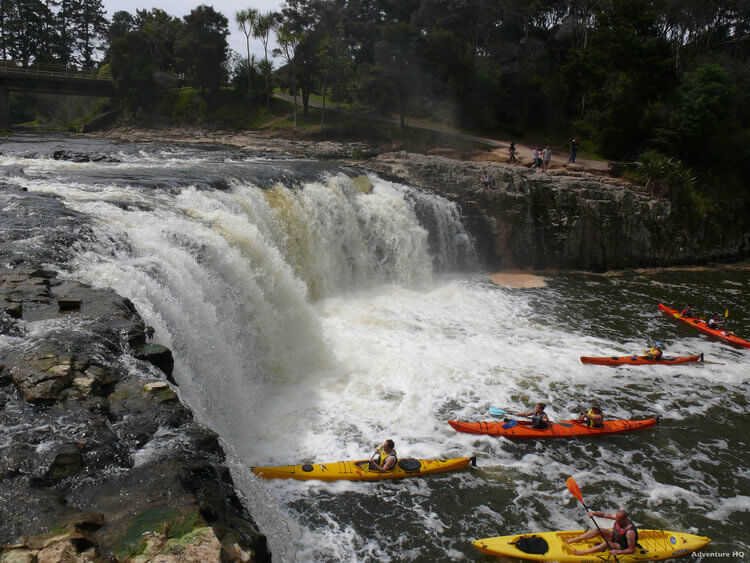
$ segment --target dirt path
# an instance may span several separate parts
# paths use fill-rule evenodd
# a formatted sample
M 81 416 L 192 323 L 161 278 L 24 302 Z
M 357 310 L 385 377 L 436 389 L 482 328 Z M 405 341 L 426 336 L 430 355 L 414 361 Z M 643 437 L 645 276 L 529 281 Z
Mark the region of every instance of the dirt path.
M 512 140 L 502 140 L 468 134 L 456 129 L 439 124 L 429 122 L 406 119 L 404 124 L 408 127 L 439 133 L 452 136 L 456 138 L 492 147 L 493 150 L 485 153 L 477 154 L 473 161 L 508 162 L 508 148 Z M 565 169 L 573 171 L 585 171 L 600 174 L 608 174 L 607 162 L 577 157 L 575 164 L 568 163 L 569 153 L 557 153 L 553 151 L 549 169 Z M 533 162 L 533 146 L 522 143 L 516 142 L 516 159 L 519 166 L 530 167 Z M 399 120 L 390 118 L 368 115 L 368 118 L 388 123 L 398 124 Z M 293 103 L 295 99 L 290 94 L 274 93 L 274 97 Z M 325 111 L 347 113 L 354 115 L 359 115 L 330 105 L 326 105 Z M 310 100 L 308 105 L 319 110 L 323 107 L 321 103 Z M 544 146 L 546 140 L 540 140 L 539 143 Z

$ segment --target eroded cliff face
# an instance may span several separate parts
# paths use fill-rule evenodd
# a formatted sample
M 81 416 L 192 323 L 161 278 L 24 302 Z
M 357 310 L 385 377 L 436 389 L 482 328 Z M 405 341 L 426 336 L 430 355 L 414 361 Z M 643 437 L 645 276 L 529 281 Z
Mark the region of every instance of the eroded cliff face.
M 393 180 L 433 190 L 460 203 L 475 236 L 484 262 L 491 267 L 549 268 L 601 270 L 631 267 L 692 264 L 715 260 L 735 260 L 750 255 L 750 233 L 743 232 L 739 221 L 726 221 L 720 225 L 707 221 L 688 220 L 680 215 L 668 200 L 655 198 L 633 186 L 617 179 L 568 170 L 551 170 L 545 174 L 517 166 L 480 162 L 463 162 L 442 157 L 400 153 L 386 153 L 363 163 L 363 167 Z M 479 178 L 486 170 L 491 179 L 491 189 L 480 189 Z

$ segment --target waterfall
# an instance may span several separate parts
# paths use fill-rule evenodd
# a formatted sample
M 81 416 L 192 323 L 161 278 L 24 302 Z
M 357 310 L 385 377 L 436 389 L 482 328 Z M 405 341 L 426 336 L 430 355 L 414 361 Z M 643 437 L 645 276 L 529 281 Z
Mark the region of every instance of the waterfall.
M 226 191 L 189 187 L 168 191 L 132 187 L 27 181 L 28 188 L 60 194 L 68 206 L 92 218 L 96 237 L 80 244 L 73 262 L 74 274 L 97 286 L 111 287 L 134 302 L 142 315 L 156 330 L 156 340 L 172 348 L 176 361 L 175 375 L 182 398 L 244 458 L 250 458 L 270 425 L 275 435 L 286 432 L 292 442 L 301 436 L 294 414 L 302 403 L 316 409 L 316 381 L 342 376 L 323 339 L 316 303 L 330 296 L 367 290 L 386 283 L 417 289 L 431 286 L 435 272 L 471 267 L 470 238 L 463 229 L 456 205 L 432 195 L 370 176 L 353 177 L 343 173 L 333 173 L 295 188 L 278 183 L 271 189 L 261 189 L 248 180 L 234 179 Z

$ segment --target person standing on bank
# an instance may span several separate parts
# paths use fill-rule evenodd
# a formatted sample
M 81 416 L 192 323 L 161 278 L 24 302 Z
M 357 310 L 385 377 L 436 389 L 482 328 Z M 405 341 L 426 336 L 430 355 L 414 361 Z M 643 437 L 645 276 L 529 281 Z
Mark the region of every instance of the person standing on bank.
M 568 163 L 575 163 L 577 153 L 580 147 L 580 145 L 577 139 L 578 138 L 573 138 L 571 142 L 571 146 Z
M 490 187 L 490 180 L 488 175 L 486 171 L 485 170 L 480 178 L 480 187 L 484 189 L 489 189 Z
M 516 148 L 514 140 L 510 145 L 508 149 L 509 157 L 507 163 L 508 164 L 512 164 L 510 163 L 516 164 Z
M 547 171 L 549 163 L 551 159 L 551 152 L 550 145 L 546 145 L 542 152 L 543 160 L 543 171 Z

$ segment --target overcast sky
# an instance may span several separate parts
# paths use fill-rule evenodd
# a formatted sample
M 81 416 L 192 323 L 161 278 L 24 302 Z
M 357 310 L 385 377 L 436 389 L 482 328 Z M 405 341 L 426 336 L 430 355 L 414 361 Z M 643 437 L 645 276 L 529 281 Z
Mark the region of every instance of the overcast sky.
M 134 14 L 137 9 L 146 9 L 159 8 L 174 16 L 181 17 L 187 14 L 194 8 L 201 4 L 212 6 L 215 10 L 223 14 L 229 21 L 230 36 L 228 38 L 230 48 L 244 57 L 246 56 L 246 42 L 245 35 L 238 29 L 233 17 L 237 11 L 248 8 L 254 8 L 262 12 L 279 10 L 283 0 L 221 0 L 209 1 L 193 0 L 195 3 L 182 0 L 104 0 L 104 6 L 107 11 L 107 17 L 111 18 L 113 13 L 123 10 Z M 255 53 L 256 57 L 263 58 L 263 47 L 260 41 L 251 37 L 250 47 L 251 53 Z M 275 45 L 272 32 L 272 40 L 269 45 L 269 52 Z

